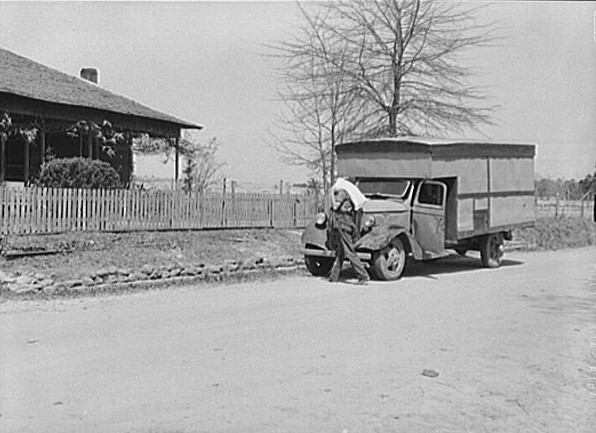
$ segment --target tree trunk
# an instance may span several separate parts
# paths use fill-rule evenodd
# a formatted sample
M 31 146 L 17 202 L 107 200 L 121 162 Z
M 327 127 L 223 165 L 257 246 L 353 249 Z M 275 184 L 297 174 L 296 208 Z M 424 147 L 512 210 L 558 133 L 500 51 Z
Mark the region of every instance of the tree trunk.
M 392 109 L 388 112 L 389 122 L 389 128 L 388 132 L 389 136 L 393 137 L 397 136 L 397 131 L 396 112 Z
M 331 151 L 330 160 L 331 158 L 330 165 L 330 183 L 331 187 L 334 183 L 335 177 L 335 143 L 336 142 L 332 141 L 331 146 Z

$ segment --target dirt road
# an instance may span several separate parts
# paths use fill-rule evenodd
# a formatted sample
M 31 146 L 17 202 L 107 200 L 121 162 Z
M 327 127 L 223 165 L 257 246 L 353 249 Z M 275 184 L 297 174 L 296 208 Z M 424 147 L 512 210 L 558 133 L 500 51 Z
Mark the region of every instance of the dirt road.
M 331 284 L 313 277 L 298 277 L 276 282 L 168 290 L 105 298 L 0 304 L 0 432 L 244 432 L 570 432 L 595 432 L 596 412 L 596 248 L 549 253 L 510 254 L 502 269 L 494 270 L 479 268 L 477 259 L 457 258 L 411 267 L 403 280 L 392 283 L 374 282 L 365 288 L 351 284 Z

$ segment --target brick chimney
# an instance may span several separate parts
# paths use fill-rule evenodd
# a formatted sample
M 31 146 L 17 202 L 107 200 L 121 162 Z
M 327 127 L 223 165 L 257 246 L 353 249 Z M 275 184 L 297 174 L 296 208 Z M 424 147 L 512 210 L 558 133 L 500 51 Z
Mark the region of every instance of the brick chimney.
M 93 68 L 82 68 L 80 72 L 80 76 L 81 78 L 94 83 L 97 84 L 98 82 L 98 73 L 97 69 Z

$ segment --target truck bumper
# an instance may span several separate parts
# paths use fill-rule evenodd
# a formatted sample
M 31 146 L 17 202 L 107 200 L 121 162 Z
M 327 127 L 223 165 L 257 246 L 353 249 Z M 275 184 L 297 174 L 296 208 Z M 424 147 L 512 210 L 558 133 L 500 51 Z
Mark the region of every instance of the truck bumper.
M 334 251 L 328 250 L 315 249 L 307 248 L 301 248 L 300 250 L 304 255 L 309 256 L 327 257 L 334 258 L 336 255 Z M 371 260 L 372 257 L 370 253 L 362 252 L 357 252 L 358 257 L 362 260 Z

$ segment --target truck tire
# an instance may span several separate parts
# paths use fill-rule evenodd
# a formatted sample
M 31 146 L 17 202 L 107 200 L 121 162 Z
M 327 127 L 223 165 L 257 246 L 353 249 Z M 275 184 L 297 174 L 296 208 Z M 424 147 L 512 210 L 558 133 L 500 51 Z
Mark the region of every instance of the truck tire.
M 480 251 L 482 266 L 489 268 L 498 268 L 501 264 L 503 256 L 503 237 L 501 233 L 495 233 L 482 236 L 480 243 Z
M 334 260 L 333 258 L 327 257 L 311 256 L 305 255 L 305 264 L 308 270 L 312 275 L 317 276 L 327 276 L 331 270 Z
M 375 276 L 382 280 L 398 280 L 402 275 L 405 268 L 406 260 L 406 252 L 402 239 L 394 238 L 389 245 L 378 251 L 373 252 L 373 269 Z

